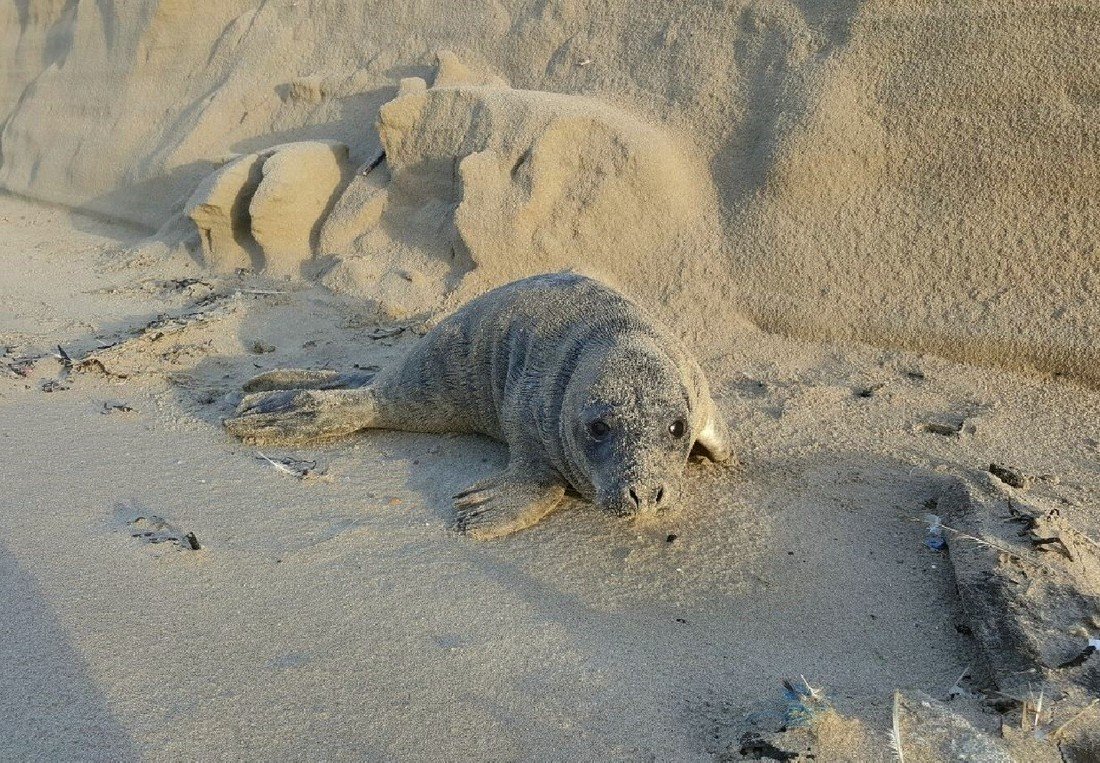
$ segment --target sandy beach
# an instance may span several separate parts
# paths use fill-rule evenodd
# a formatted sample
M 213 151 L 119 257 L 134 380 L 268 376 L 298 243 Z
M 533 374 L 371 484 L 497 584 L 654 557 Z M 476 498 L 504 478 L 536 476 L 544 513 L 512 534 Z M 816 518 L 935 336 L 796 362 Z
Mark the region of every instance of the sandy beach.
M 504 448 L 481 438 L 371 432 L 317 449 L 264 450 L 269 459 L 300 458 L 316 477 L 288 475 L 221 431 L 242 382 L 259 369 L 299 365 L 340 368 L 391 363 L 417 338 L 370 339 L 377 326 L 331 293 L 253 277 L 234 280 L 202 274 L 189 259 L 120 266 L 118 248 L 134 241 L 135 232 L 10 198 L 2 200 L 5 364 L 27 369 L 3 379 L 0 413 L 6 477 L 2 518 L 6 669 L 3 679 L 4 757 L 11 759 L 230 758 L 437 759 L 710 759 L 737 748 L 742 733 L 783 713 L 782 680 L 802 677 L 826 688 L 838 709 L 884 731 L 894 690 L 942 694 L 979 662 L 947 559 L 923 545 L 922 507 L 957 472 L 981 472 L 989 461 L 1007 461 L 1032 474 L 1054 474 L 1079 527 L 1096 526 L 1098 395 L 1082 387 L 855 345 L 809 344 L 760 333 L 713 348 L 704 365 L 737 432 L 741 467 L 691 466 L 690 493 L 680 511 L 643 526 L 612 519 L 579 502 L 530 531 L 486 545 L 452 531 L 448 495 L 503 464 Z M 175 346 L 134 354 L 124 379 L 65 370 L 55 345 L 74 358 L 212 294 L 235 295 L 232 315 L 188 330 Z M 166 523 L 165 536 L 194 533 L 201 549 L 141 537 L 154 516 Z M 1000 719 L 974 707 L 973 722 L 993 729 Z M 946 437 L 928 423 L 965 429 Z
M 409 2 L 32 0 L 0 6 L 0 734 L 0 760 L 736 761 L 1100 760 L 1100 102 L 1095 51 L 1100 12 L 1078 3 L 762 0 L 705 3 Z M 443 318 L 488 290 L 538 273 L 581 272 L 621 292 L 698 358 L 736 454 L 730 464 L 691 460 L 679 502 L 646 521 L 616 518 L 577 497 L 533 528 L 483 543 L 457 529 L 452 495 L 508 464 L 508 448 L 483 436 L 376 431 L 302 445 L 244 442 L 225 431 L 250 377 L 279 368 L 369 373 L 396 365 Z

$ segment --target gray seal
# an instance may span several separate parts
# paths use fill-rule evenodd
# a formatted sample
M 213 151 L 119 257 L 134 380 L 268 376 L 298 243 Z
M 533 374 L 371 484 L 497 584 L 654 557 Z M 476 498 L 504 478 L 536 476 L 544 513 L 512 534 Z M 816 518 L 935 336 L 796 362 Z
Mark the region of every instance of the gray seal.
M 495 538 L 529 527 L 561 505 L 568 487 L 615 516 L 647 515 L 678 500 L 688 458 L 693 452 L 719 462 L 731 458 L 728 430 L 714 404 L 702 369 L 677 338 L 622 295 L 592 279 L 571 272 L 530 277 L 499 287 L 466 304 L 427 333 L 400 363 L 382 370 L 372 379 L 309 371 L 274 371 L 251 380 L 245 390 L 267 390 L 248 395 L 225 425 L 231 433 L 249 440 L 306 441 L 343 435 L 369 428 L 439 433 L 454 432 L 480 433 L 509 445 L 509 462 L 503 473 L 473 485 L 454 496 L 459 528 L 475 538 Z

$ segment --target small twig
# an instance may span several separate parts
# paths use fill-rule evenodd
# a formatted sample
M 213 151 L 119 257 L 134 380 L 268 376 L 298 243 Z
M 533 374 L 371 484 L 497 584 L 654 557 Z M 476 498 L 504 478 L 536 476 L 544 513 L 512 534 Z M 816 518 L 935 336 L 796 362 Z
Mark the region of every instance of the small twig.
M 257 459 L 265 461 L 279 471 L 292 476 L 301 481 L 312 480 L 326 480 L 330 479 L 325 473 L 316 471 L 317 462 L 288 458 L 281 461 L 270 458 L 261 452 L 257 452 Z
M 237 294 L 267 295 L 280 295 L 287 294 L 290 292 L 283 290 L 250 289 L 237 289 Z
M 1044 697 L 1044 688 L 1041 687 L 1037 704 L 1035 708 L 1035 713 L 1033 727 L 1033 731 L 1038 731 L 1038 729 L 1041 717 Z
M 72 359 L 59 343 L 57 346 L 58 356 L 61 361 L 64 368 L 71 369 L 73 364 Z
M 373 340 L 383 339 L 396 336 L 407 330 L 407 326 L 401 325 L 403 326 L 383 327 L 378 327 L 368 336 Z
M 357 173 L 362 176 L 367 176 L 386 159 L 386 154 L 384 150 L 378 152 L 372 159 L 360 168 Z
M 282 463 L 274 460 L 262 453 L 257 451 L 257 457 L 267 462 L 277 470 L 286 474 L 299 478 L 303 477 L 301 473 Z
M 1028 712 L 1032 707 L 1033 690 L 1029 681 L 1028 695 L 1027 698 L 1023 701 L 1021 711 L 1021 719 L 1020 726 L 1021 730 L 1025 730 L 1029 727 L 1028 718 Z
M 1053 573 L 1057 574 L 1058 570 L 1036 560 L 1027 558 L 1026 556 L 1000 545 L 979 537 L 969 534 L 946 525 L 941 525 L 942 528 L 962 538 L 967 539 L 1001 552 L 1026 563 L 1029 563 Z
M 1004 546 L 982 538 L 973 535 L 944 524 L 941 522 L 939 527 L 953 534 L 958 537 L 972 541 L 980 545 L 991 548 L 1023 562 L 1034 565 L 1057 575 L 1059 571 L 1039 561 L 1029 558 L 1018 552 Z M 911 521 L 916 521 L 924 523 L 923 519 L 911 518 Z
M 984 690 L 986 694 L 992 694 L 1009 699 L 1016 703 L 1022 704 L 1026 701 L 1015 695 L 1002 692 L 1001 691 L 989 688 L 989 689 Z M 1008 675 L 1020 675 L 1020 674 L 1034 671 L 1034 669 L 1024 671 L 1020 671 L 1012 673 L 1008 673 Z

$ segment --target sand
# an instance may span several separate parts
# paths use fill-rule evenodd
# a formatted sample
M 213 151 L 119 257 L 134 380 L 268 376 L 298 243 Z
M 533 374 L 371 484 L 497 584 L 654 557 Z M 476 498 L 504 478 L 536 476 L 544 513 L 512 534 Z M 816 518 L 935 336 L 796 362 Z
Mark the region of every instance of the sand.
M 968 633 L 949 559 L 924 547 L 919 517 L 955 474 L 979 474 L 990 461 L 1008 462 L 1029 474 L 1056 474 L 1068 519 L 1085 530 L 1097 528 L 1100 396 L 1084 387 L 854 344 L 811 344 L 761 333 L 712 346 L 703 359 L 720 405 L 735 425 L 743 466 L 730 470 L 696 464 L 681 511 L 641 527 L 610 519 L 579 503 L 521 535 L 486 545 L 451 531 L 450 493 L 504 464 L 504 448 L 483 439 L 374 432 L 314 449 L 267 449 L 267 457 L 307 460 L 324 476 L 303 480 L 281 472 L 220 430 L 244 379 L 261 369 L 299 365 L 339 368 L 389 364 L 417 339 L 411 329 L 389 337 L 360 303 L 315 286 L 203 272 L 187 257 L 127 262 L 119 252 L 141 234 L 5 197 L 0 202 L 4 364 L 37 357 L 25 376 L 0 379 L 0 428 L 5 474 L 1 521 L 5 668 L 0 684 L 0 756 L 7 758 L 160 759 L 262 758 L 403 759 L 708 760 L 737 753 L 748 730 L 774 731 L 784 707 L 781 680 L 802 677 L 825 689 L 838 711 L 865 724 L 883 751 L 894 690 L 944 696 L 969 666 L 979 683 L 980 650 Z M 228 314 L 133 350 L 121 379 L 95 371 L 64 373 L 55 344 L 77 359 L 164 314 L 177 315 L 221 292 L 233 296 Z M 163 518 L 166 538 L 194 532 L 200 551 L 144 540 L 152 516 Z M 980 729 L 997 730 L 1000 715 L 955 702 Z M 955 422 L 962 434 L 944 436 L 924 426 Z
M 0 8 L 0 275 L 0 654 L 0 759 L 738 760 L 781 750 L 822 760 L 888 760 L 908 745 L 906 760 L 939 760 L 956 741 L 980 759 L 1087 760 L 1100 753 L 1095 654 L 1083 650 L 1100 632 L 1100 316 L 1097 11 L 1080 3 L 752 0 L 647 4 L 393 2 L 31 0 Z M 505 464 L 505 448 L 483 439 L 374 432 L 317 447 L 255 450 L 222 431 L 246 378 L 273 367 L 364 369 L 396 362 L 439 317 L 485 290 L 528 274 L 573 268 L 622 289 L 695 348 L 737 442 L 737 468 L 694 464 L 680 510 L 642 526 L 611 520 L 579 502 L 530 531 L 486 545 L 454 533 L 449 495 Z M 925 544 L 930 512 L 947 524 L 948 553 Z

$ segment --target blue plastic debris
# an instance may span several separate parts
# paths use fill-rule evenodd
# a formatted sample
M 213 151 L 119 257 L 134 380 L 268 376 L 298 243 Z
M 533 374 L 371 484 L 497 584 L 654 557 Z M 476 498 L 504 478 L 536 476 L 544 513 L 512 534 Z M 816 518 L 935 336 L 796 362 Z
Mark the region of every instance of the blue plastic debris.
M 938 515 L 930 514 L 925 514 L 924 519 L 928 524 L 924 539 L 924 545 L 934 551 L 941 551 L 947 549 L 947 542 L 943 532 L 942 520 Z
M 830 703 L 825 699 L 823 690 L 812 687 L 802 676 L 802 685 L 794 685 L 789 681 L 783 680 L 784 696 L 788 704 L 785 713 L 785 726 L 790 727 L 798 727 L 807 725 L 812 722 L 814 715 L 828 708 Z

